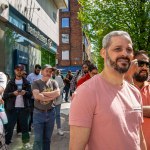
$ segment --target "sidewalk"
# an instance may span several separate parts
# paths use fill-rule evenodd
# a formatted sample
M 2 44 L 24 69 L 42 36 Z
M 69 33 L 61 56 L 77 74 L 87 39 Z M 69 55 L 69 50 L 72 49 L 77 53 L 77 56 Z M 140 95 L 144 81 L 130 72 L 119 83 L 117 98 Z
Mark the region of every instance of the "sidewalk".
M 62 124 L 62 128 L 64 131 L 64 136 L 61 136 L 57 134 L 57 131 L 56 126 L 55 126 L 52 138 L 51 146 L 51 150 L 68 150 L 69 144 L 69 132 L 68 119 L 69 113 L 70 103 L 63 103 L 61 106 L 61 116 Z M 17 135 L 15 130 L 14 129 L 14 134 L 12 140 L 13 141 L 11 145 L 10 143 L 9 150 L 21 150 L 22 147 L 21 136 L 19 136 Z M 33 145 L 33 141 L 34 137 L 33 131 L 32 130 L 30 137 L 30 144 Z

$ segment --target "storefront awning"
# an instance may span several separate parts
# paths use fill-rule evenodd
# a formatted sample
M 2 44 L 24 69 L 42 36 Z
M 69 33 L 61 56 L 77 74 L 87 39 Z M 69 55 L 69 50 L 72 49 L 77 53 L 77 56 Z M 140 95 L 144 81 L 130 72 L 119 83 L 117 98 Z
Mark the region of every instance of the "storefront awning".
M 64 67 L 60 66 L 62 67 L 58 66 L 60 67 L 56 67 L 61 70 L 62 73 L 67 73 L 69 70 L 75 73 L 77 70 L 81 70 L 82 67 L 80 66 L 68 66 Z

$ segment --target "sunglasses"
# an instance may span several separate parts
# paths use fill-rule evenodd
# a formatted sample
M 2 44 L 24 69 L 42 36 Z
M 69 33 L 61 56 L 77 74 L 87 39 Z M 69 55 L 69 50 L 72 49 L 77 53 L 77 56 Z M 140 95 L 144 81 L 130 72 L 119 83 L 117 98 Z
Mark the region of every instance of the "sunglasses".
M 138 67 L 143 67 L 145 64 L 147 68 L 150 68 L 150 62 L 142 61 L 143 60 L 138 60 Z

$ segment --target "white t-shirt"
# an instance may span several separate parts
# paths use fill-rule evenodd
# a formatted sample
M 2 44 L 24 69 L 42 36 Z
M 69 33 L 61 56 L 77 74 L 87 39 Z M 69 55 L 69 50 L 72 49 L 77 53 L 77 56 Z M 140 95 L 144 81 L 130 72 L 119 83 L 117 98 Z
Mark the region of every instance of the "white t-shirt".
M 23 97 L 22 95 L 18 95 L 16 98 L 15 105 L 15 107 L 19 107 L 24 108 L 24 104 Z M 21 80 L 15 80 L 16 85 L 22 86 L 23 82 L 22 78 Z

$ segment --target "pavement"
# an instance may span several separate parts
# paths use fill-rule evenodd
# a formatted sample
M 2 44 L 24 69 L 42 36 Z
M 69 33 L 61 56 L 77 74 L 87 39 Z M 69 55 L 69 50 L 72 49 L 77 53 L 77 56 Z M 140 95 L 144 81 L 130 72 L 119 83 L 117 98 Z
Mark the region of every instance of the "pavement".
M 64 132 L 64 134 L 65 135 L 61 136 L 57 134 L 57 129 L 55 124 L 55 127 L 53 133 L 51 144 L 51 150 L 68 150 L 69 148 L 69 130 L 68 121 L 69 113 L 70 103 L 63 102 L 61 106 L 61 114 L 62 128 Z M 21 135 L 17 135 L 16 133 L 16 129 L 14 129 L 14 133 L 13 135 L 12 142 L 9 146 L 8 149 L 11 150 L 22 150 L 22 146 Z M 34 136 L 33 131 L 31 131 L 30 138 L 30 144 L 33 145 Z

